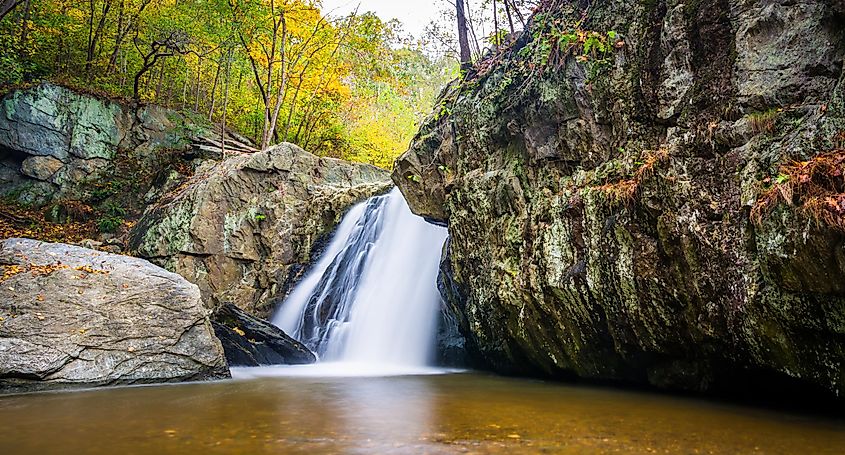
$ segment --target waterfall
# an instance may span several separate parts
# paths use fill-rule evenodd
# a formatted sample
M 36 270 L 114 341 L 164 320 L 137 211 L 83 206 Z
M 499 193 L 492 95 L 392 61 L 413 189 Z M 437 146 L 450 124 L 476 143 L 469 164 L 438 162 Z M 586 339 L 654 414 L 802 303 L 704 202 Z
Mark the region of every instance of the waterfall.
M 283 304 L 272 322 L 315 351 L 323 361 L 351 362 L 363 364 L 425 366 L 431 358 L 441 302 L 436 283 L 441 250 L 447 236 L 446 228 L 435 226 L 412 214 L 400 191 L 394 188 L 389 194 L 372 198 L 352 208 L 345 216 L 324 253 Z

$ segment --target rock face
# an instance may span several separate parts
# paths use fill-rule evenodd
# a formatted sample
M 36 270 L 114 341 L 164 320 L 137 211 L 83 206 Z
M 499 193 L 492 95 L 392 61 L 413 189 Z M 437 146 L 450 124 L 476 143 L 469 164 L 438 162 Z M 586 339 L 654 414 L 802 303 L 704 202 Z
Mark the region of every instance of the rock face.
M 221 344 L 214 334 L 209 317 L 210 311 L 203 306 L 198 288 L 179 276 L 158 268 L 144 260 L 108 254 L 76 247 L 10 238 L 0 243 L 0 267 L 3 271 L 0 293 L 0 391 L 41 389 L 51 387 L 91 386 L 153 383 L 226 378 L 229 374 Z
M 220 140 L 207 137 L 220 137 L 209 126 L 171 110 L 152 105 L 130 105 L 81 93 L 51 83 L 44 83 L 29 89 L 14 91 L 0 100 L 0 194 L 24 204 L 40 206 L 61 200 L 87 200 L 98 186 L 100 190 L 113 176 L 116 167 L 123 163 L 132 167 L 131 173 L 154 175 L 170 158 L 173 151 L 184 150 L 187 158 L 199 157 L 221 159 Z M 254 152 L 244 139 L 227 131 L 225 142 L 228 150 Z
M 311 364 L 316 362 L 316 356 L 306 346 L 287 335 L 279 328 L 269 323 L 250 316 L 232 304 L 224 304 L 216 310 L 213 319 L 213 325 L 216 334 L 223 344 L 229 366 L 295 365 Z
M 331 232 L 346 210 L 354 203 L 386 191 L 392 186 L 388 173 L 373 166 L 317 157 L 291 144 L 283 144 L 264 152 L 234 157 L 215 166 L 199 170 L 192 180 L 149 208 L 130 234 L 130 245 L 137 254 L 185 277 L 199 286 L 207 302 L 213 306 L 229 301 L 258 318 L 268 318 L 279 298 L 283 298 L 290 285 L 309 263 L 312 251 L 321 239 Z
M 532 19 L 529 32 L 479 65 L 464 84 L 454 84 L 445 91 L 437 114 L 422 127 L 410 150 L 398 160 L 393 176 L 417 214 L 449 224 L 451 243 L 440 286 L 474 353 L 498 371 L 646 383 L 661 387 L 700 391 L 787 384 L 845 395 L 845 244 L 843 160 L 845 156 L 845 4 L 834 0 L 789 1 L 723 0 L 712 2 L 662 0 L 643 2 L 545 2 L 545 9 Z M 583 17 L 583 40 L 559 49 L 568 27 Z M 603 45 L 584 49 L 590 36 Z

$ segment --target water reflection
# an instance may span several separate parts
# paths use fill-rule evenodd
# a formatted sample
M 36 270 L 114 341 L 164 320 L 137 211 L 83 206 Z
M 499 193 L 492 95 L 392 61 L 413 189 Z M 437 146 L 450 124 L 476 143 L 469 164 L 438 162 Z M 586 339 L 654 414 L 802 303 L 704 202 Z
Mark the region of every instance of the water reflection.
M 703 401 L 604 389 L 585 388 L 468 374 L 394 377 L 321 378 L 309 377 L 263 378 L 217 383 L 0 397 L 0 454 L 89 453 L 93 454 L 292 453 L 640 453 L 845 453 L 845 422 L 816 417 L 772 412 Z

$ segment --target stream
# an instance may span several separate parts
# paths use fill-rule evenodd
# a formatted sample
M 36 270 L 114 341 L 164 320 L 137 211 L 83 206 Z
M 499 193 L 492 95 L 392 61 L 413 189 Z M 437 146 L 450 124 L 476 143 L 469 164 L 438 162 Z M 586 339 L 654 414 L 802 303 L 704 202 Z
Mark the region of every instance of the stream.
M 67 454 L 334 453 L 692 453 L 845 454 L 845 421 L 744 407 L 699 399 L 499 377 L 475 373 L 342 377 L 308 375 L 309 367 L 296 367 L 260 370 L 235 370 L 243 379 L 214 383 L 128 388 L 0 397 L 0 454 Z

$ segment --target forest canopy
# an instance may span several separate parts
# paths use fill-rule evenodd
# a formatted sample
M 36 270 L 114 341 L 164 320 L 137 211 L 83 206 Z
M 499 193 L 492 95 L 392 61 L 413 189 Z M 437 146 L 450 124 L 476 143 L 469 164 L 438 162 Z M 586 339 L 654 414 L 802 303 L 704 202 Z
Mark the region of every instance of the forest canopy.
M 403 35 L 399 22 L 385 22 L 372 13 L 355 13 L 336 18 L 322 14 L 320 2 L 305 0 L 87 0 L 80 2 L 64 0 L 1 0 L 0 11 L 0 85 L 8 88 L 44 79 L 107 95 L 197 112 L 210 121 L 219 123 L 255 140 L 263 148 L 282 141 L 293 142 L 314 153 L 388 167 L 407 146 L 420 120 L 431 108 L 440 88 L 457 74 L 457 62 L 447 56 L 427 54 L 422 44 Z

